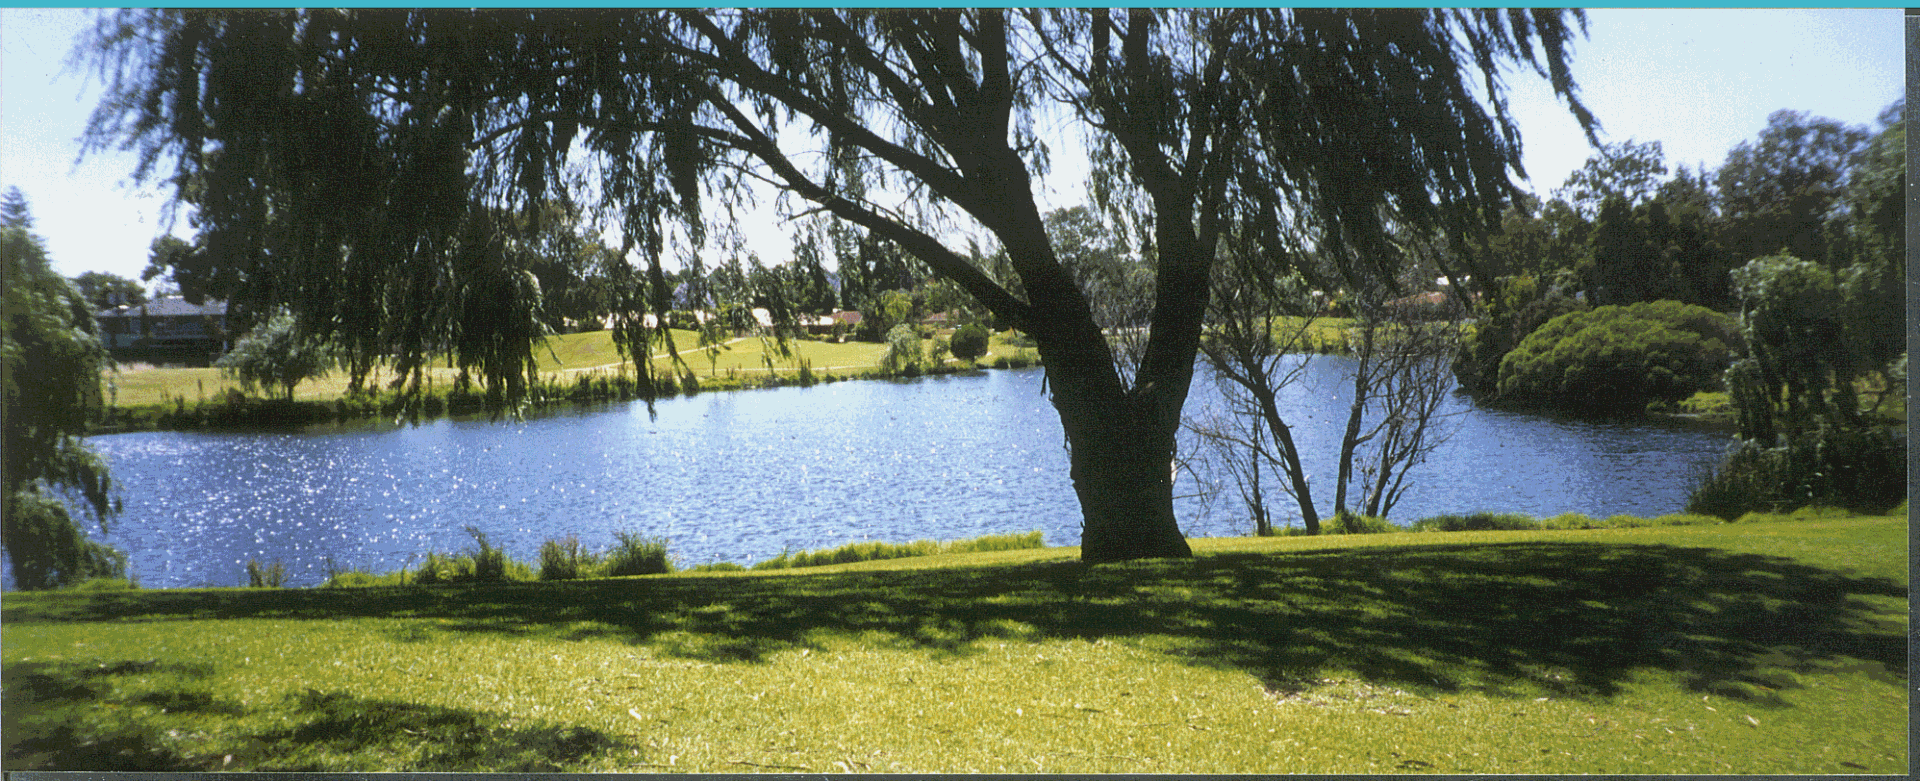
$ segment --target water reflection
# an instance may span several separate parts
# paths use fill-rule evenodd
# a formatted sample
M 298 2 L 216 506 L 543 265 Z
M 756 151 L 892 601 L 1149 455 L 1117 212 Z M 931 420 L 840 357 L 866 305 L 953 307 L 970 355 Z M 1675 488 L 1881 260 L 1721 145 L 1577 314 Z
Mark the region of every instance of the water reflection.
M 1031 369 L 898 382 L 864 382 L 699 396 L 658 402 L 652 416 L 642 403 L 557 412 L 520 421 L 440 420 L 405 428 L 356 427 L 241 434 L 155 432 L 94 437 L 125 493 L 125 512 L 109 541 L 130 552 L 137 577 L 150 586 L 233 585 L 243 581 L 247 558 L 284 561 L 295 585 L 321 581 L 329 564 L 383 571 L 411 564 L 421 553 L 469 547 L 465 526 L 476 525 L 517 558 L 532 560 L 541 541 L 574 533 L 591 546 L 609 544 L 616 529 L 666 537 L 683 563 L 746 562 L 861 539 L 951 539 L 1041 529 L 1050 544 L 1077 544 L 1080 524 L 1058 418 L 1040 391 L 1041 372 Z M 1575 422 L 1469 409 L 1462 400 L 1460 430 L 1422 471 L 1395 518 L 1489 509 L 1532 513 L 1653 514 L 1677 510 L 1692 479 L 1724 450 L 1726 436 L 1640 424 Z M 1338 359 L 1326 360 L 1293 394 L 1299 437 L 1321 482 L 1331 483 L 1334 424 L 1339 417 Z M 1209 516 L 1188 499 L 1181 508 L 1184 529 L 1194 537 L 1245 533 L 1243 514 L 1224 502 Z M 1200 381 L 1193 406 L 1203 406 L 1210 391 Z

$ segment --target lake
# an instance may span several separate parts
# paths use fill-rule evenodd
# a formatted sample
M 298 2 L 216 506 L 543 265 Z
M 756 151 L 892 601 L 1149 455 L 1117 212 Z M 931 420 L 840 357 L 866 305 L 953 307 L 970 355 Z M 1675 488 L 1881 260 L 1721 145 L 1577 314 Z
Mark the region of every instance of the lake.
M 291 586 L 319 583 L 329 564 L 379 572 L 415 565 L 424 554 L 472 547 L 465 526 L 476 526 L 517 559 L 534 562 L 541 541 L 576 534 L 591 547 L 609 546 L 616 529 L 663 537 L 684 566 L 719 561 L 750 563 L 782 553 L 869 539 L 902 542 L 1042 530 L 1049 545 L 1077 545 L 1081 527 L 1060 426 L 1036 369 L 701 395 L 642 403 L 547 412 L 518 421 L 440 419 L 409 427 L 359 425 L 248 433 L 150 432 L 92 437 L 124 495 L 125 511 L 106 540 L 130 553 L 134 575 L 146 586 L 243 585 L 246 560 L 284 561 Z M 1546 516 L 1563 513 L 1655 515 L 1679 511 L 1693 482 L 1722 456 L 1730 435 L 1646 422 L 1593 422 L 1478 409 L 1456 396 L 1457 432 L 1411 477 L 1415 485 L 1391 515 L 1402 524 L 1436 514 L 1493 510 Z M 1321 357 L 1287 399 L 1322 504 L 1330 503 L 1338 423 L 1344 424 L 1340 358 Z M 1203 478 L 1184 474 L 1175 487 L 1187 536 L 1245 535 L 1251 528 L 1230 489 L 1208 508 L 1194 495 Z M 1190 412 L 1206 405 L 1213 392 L 1198 375 Z M 1298 513 L 1284 503 L 1275 507 L 1280 524 Z

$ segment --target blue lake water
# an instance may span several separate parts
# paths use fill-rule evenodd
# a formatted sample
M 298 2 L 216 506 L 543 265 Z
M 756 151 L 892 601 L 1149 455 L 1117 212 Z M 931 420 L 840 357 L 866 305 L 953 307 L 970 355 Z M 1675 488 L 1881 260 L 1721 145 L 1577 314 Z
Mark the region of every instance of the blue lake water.
M 517 421 L 438 420 L 411 427 L 348 426 L 251 433 L 154 432 L 99 436 L 88 441 L 108 459 L 126 505 L 107 541 L 130 553 L 135 577 L 150 587 L 243 584 L 246 560 L 283 561 L 295 586 L 322 581 L 329 562 L 382 572 L 413 564 L 424 554 L 472 547 L 465 526 L 476 526 L 516 558 L 533 561 L 541 541 L 576 533 L 588 546 L 605 547 L 618 529 L 663 537 L 683 564 L 758 561 L 789 550 L 829 547 L 856 540 L 945 540 L 1039 529 L 1055 545 L 1078 544 L 1080 521 L 1058 417 L 1042 392 L 1039 370 L 699 395 L 656 402 L 653 416 L 641 402 L 547 413 Z M 1493 510 L 1530 513 L 1655 514 L 1678 511 L 1693 481 L 1723 454 L 1729 435 L 1639 422 L 1586 422 L 1476 409 L 1456 397 L 1457 431 L 1412 478 L 1415 485 L 1391 515 L 1402 523 L 1439 513 Z M 1338 359 L 1324 359 L 1287 398 L 1322 504 L 1330 503 L 1337 421 L 1344 422 Z M 1183 529 L 1190 537 L 1246 534 L 1250 528 L 1230 491 L 1209 506 L 1190 495 L 1179 503 Z M 1204 408 L 1213 392 L 1199 380 L 1189 410 Z M 1183 476 L 1175 493 L 1192 495 L 1207 476 Z M 1276 504 L 1279 519 L 1298 514 Z

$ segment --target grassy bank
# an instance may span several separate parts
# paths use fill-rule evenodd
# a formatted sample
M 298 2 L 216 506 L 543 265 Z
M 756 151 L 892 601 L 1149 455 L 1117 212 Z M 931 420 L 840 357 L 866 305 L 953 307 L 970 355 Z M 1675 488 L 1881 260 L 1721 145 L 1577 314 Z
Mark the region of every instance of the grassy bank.
M 138 367 L 111 371 L 104 375 L 110 407 L 102 431 L 309 423 L 395 415 L 407 401 L 385 390 L 350 397 L 347 374 L 338 370 L 299 384 L 291 401 L 246 398 L 238 382 L 224 376 L 218 368 Z M 751 337 L 732 341 L 709 353 L 697 348 L 697 333 L 674 331 L 685 369 L 678 373 L 664 350 L 650 358 L 660 377 L 676 377 L 674 386 L 654 389 L 662 395 L 820 383 L 891 376 L 880 367 L 886 346 L 872 343 L 796 340 L 789 343 L 789 354 L 781 355 L 776 345 Z M 629 400 L 642 397 L 606 331 L 554 336 L 535 348 L 541 383 L 528 394 L 535 405 Z M 428 415 L 482 411 L 486 400 L 476 392 L 456 391 L 458 370 L 441 366 L 427 370 L 424 404 Z M 1036 363 L 1034 351 L 1004 334 L 993 335 L 989 354 L 977 360 L 980 367 L 1017 368 Z M 384 367 L 376 367 L 367 382 L 369 388 L 384 389 L 394 375 Z M 960 371 L 977 365 L 951 360 L 936 371 Z
M 1906 769 L 1907 520 L 1890 515 L 1663 527 L 1195 540 L 1196 559 L 1083 567 L 1071 547 L 941 555 L 801 569 L 578 581 L 396 588 L 9 594 L 1 608 L 6 769 L 963 772 L 1903 773 Z

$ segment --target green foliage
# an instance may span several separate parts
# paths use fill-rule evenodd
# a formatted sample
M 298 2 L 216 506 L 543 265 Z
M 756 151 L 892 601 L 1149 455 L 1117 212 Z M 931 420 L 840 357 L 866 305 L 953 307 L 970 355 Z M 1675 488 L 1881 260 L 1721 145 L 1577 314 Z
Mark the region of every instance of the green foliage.
M 1322 522 L 1321 534 L 1379 534 L 1405 531 L 1384 518 L 1364 515 L 1343 511 Z
M 539 580 L 570 580 L 585 576 L 599 567 L 599 557 L 591 552 L 583 550 L 577 535 L 570 534 L 562 540 L 545 540 L 540 548 Z
M 1588 312 L 1571 313 L 1554 318 L 1519 343 L 1501 362 L 1498 400 L 1503 403 L 1589 413 L 1639 413 L 1652 401 L 1677 402 L 1700 390 L 1716 388 L 1739 340 L 1731 320 L 1706 308 L 1662 300 L 1625 306 L 1604 306 Z
M 676 569 L 667 549 L 667 541 L 663 538 L 642 536 L 635 532 L 619 531 L 615 533 L 616 546 L 604 555 L 606 574 L 615 577 L 672 573 Z
M 1466 389 L 1477 396 L 1491 397 L 1497 394 L 1500 363 L 1512 349 L 1545 323 L 1560 315 L 1588 310 L 1581 302 L 1545 287 L 1532 275 L 1500 278 L 1494 284 L 1476 326 L 1463 345 L 1454 363 L 1454 373 Z M 1346 352 L 1345 332 L 1338 332 L 1341 336 L 1338 352 Z
M 923 371 L 926 360 L 923 351 L 921 337 L 911 325 L 902 324 L 894 326 L 886 335 L 887 350 L 881 360 L 881 367 L 884 372 L 913 376 Z
M 285 584 L 286 572 L 283 563 L 277 560 L 269 564 L 264 565 L 256 558 L 250 558 L 245 566 L 248 577 L 248 586 L 254 588 L 280 588 Z
M 240 339 L 229 352 L 214 362 L 224 373 L 240 382 L 246 390 L 281 388 L 286 399 L 291 400 L 297 384 L 328 372 L 335 364 L 334 350 L 303 331 L 292 313 L 280 312 Z
M 784 552 L 778 557 L 755 563 L 751 569 L 760 570 L 800 568 L 869 561 L 951 554 L 1033 549 L 1044 547 L 1041 531 L 1020 534 L 990 535 L 972 539 L 951 541 L 943 543 L 930 540 L 920 540 L 905 544 L 870 541 L 852 543 L 834 548 L 815 551 Z
M 1781 445 L 1770 447 L 1756 440 L 1746 440 L 1737 445 L 1715 471 L 1696 486 L 1687 503 L 1687 512 L 1732 519 L 1750 512 L 1779 512 L 1812 505 L 1825 505 L 1869 513 L 1881 513 L 1906 499 L 1907 453 L 1905 434 L 1873 429 L 1822 428 L 1787 438 Z
M 77 494 L 82 507 L 106 530 L 109 517 L 119 511 L 106 463 L 80 439 L 102 408 L 100 377 L 107 355 L 98 339 L 90 305 L 70 283 L 53 271 L 40 238 L 29 231 L 32 223 L 26 201 L 16 187 L 6 191 L 0 222 L 0 296 L 0 377 L 4 378 L 4 430 L 0 441 L 0 546 L 5 549 L 15 586 L 21 589 L 53 588 L 99 577 L 117 577 L 124 573 L 125 556 L 89 539 L 64 502 L 54 497 L 63 490 Z
M 972 361 L 985 355 L 989 348 L 990 333 L 980 324 L 968 324 L 956 330 L 950 340 L 950 349 L 953 357 L 967 361 Z
M 1442 515 L 1421 519 L 1412 525 L 1411 530 L 1418 532 L 1438 532 L 1504 530 L 1529 530 L 1542 528 L 1540 522 L 1528 516 L 1518 514 L 1481 512 L 1467 515 Z
M 428 552 L 421 565 L 414 574 L 413 582 L 420 585 L 431 585 L 449 582 L 454 571 L 454 563 L 451 558 L 432 552 Z
M 1767 125 L 1756 140 L 1735 145 L 1714 177 L 1726 237 L 1738 258 L 1752 258 L 1783 252 L 1804 258 L 1825 259 L 1830 249 L 1825 224 L 1839 202 L 1847 182 L 1847 171 L 1869 140 L 1866 128 L 1845 125 L 1835 120 L 1784 109 L 1770 114 Z
M 95 311 L 106 310 L 120 305 L 137 306 L 148 301 L 144 287 L 136 281 L 105 272 L 86 272 L 71 280 L 81 295 Z
M 474 526 L 468 526 L 464 529 L 475 539 L 476 549 L 467 556 L 472 565 L 465 571 L 473 580 L 481 582 L 495 582 L 506 579 L 508 567 L 508 560 L 503 550 L 491 546 L 485 533 Z
M 1731 393 L 1740 415 L 1741 437 L 1770 447 L 1780 435 L 1793 437 L 1824 425 L 1854 426 L 1859 424 L 1853 381 L 1861 369 L 1848 342 L 1845 311 L 1848 303 L 1834 274 L 1822 265 L 1785 254 L 1755 259 L 1733 273 L 1734 288 L 1742 303 L 1742 323 L 1749 354 L 1729 375 Z

